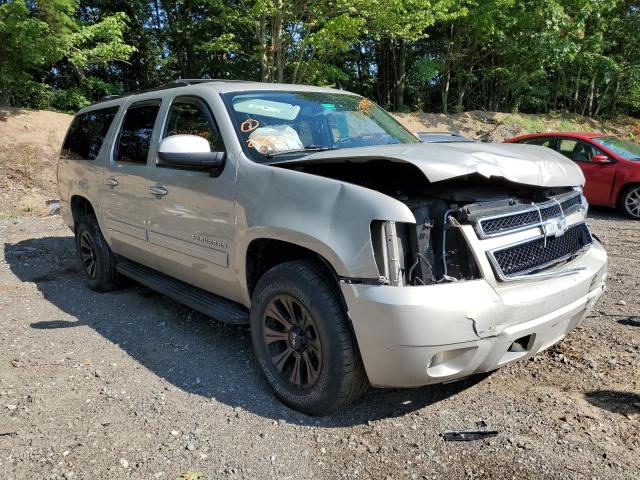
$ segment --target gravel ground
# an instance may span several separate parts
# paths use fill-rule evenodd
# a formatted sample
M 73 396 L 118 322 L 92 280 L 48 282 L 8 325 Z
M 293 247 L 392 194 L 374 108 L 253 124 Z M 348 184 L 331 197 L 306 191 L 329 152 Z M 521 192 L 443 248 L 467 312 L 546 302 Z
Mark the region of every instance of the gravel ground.
M 287 409 L 275 399 L 261 377 L 253 357 L 247 328 L 224 326 L 136 284 L 110 294 L 97 294 L 86 288 L 76 266 L 72 237 L 59 218 L 18 217 L 0 222 L 0 477 L 10 479 L 106 479 L 125 478 L 162 479 L 293 478 L 638 478 L 640 470 L 640 225 L 609 210 L 592 210 L 590 222 L 595 233 L 603 240 L 610 256 L 609 290 L 591 317 L 568 338 L 532 360 L 508 366 L 495 373 L 447 385 L 408 390 L 371 390 L 364 400 L 347 411 L 328 418 L 312 418 Z M 496 437 L 467 443 L 446 443 L 439 435 L 444 430 L 474 428 L 481 421 L 499 433 Z

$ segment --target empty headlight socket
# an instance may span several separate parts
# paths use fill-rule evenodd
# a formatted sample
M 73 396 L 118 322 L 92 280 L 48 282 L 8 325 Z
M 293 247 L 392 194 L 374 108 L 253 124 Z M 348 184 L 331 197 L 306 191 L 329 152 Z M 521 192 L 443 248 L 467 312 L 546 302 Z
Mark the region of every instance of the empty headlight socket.
M 371 232 L 371 236 L 375 259 L 379 274 L 384 283 L 394 286 L 400 286 L 404 285 L 404 273 L 405 265 L 404 250 L 397 229 L 398 224 L 394 221 L 373 221 L 370 226 Z

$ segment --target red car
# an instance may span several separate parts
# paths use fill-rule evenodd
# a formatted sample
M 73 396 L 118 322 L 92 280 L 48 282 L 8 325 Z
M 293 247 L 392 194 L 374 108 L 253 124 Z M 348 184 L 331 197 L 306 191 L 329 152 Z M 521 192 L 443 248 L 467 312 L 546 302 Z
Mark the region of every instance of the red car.
M 546 132 L 524 135 L 508 140 L 504 143 L 520 143 L 544 146 L 555 150 L 572 160 L 582 169 L 586 180 L 584 194 L 590 204 L 620 208 L 625 214 L 634 219 L 640 220 L 640 145 L 613 136 L 600 133 L 570 132 Z

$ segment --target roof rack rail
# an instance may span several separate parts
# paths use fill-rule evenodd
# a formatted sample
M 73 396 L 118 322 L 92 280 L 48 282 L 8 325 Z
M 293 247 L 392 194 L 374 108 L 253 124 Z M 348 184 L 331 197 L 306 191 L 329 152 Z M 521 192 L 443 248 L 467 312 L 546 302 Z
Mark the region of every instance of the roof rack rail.
M 245 80 L 223 79 L 175 79 L 165 84 L 152 88 L 135 91 L 130 92 L 118 95 L 107 95 L 94 103 L 99 103 L 111 100 L 128 97 L 128 96 L 174 88 L 211 82 L 250 82 Z
M 205 79 L 207 78 L 199 79 L 184 79 L 180 78 L 168 83 L 170 84 L 175 83 L 185 83 L 194 84 L 210 82 L 227 82 L 231 83 L 240 82 L 253 82 L 249 80 L 231 79 L 223 79 L 219 78 Z

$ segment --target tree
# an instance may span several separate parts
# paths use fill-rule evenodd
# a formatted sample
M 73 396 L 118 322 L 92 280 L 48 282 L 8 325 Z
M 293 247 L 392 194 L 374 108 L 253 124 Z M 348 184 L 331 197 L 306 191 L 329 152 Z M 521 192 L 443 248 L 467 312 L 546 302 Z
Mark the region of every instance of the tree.
M 637 114 L 640 109 L 640 24 L 638 0 L 328 0 L 322 2 L 307 0 L 0 0 L 0 102 L 71 111 L 107 94 L 150 88 L 177 78 L 226 78 L 336 86 L 370 96 L 386 107 L 396 110 L 419 108 L 443 112 L 471 109 L 536 112 L 565 110 L 591 116 L 614 115 L 620 111 Z
M 0 102 L 7 104 L 15 103 L 21 96 L 34 89 L 35 83 L 30 75 L 30 71 L 53 61 L 60 55 L 59 47 L 51 39 L 50 34 L 53 30 L 49 24 L 33 15 L 29 10 L 24 2 L 8 2 L 0 5 Z
M 49 2 L 36 3 L 17 1 L 7 2 L 0 6 L 0 69 L 2 73 L 0 80 L 0 97 L 5 103 L 16 104 L 31 100 L 36 106 L 76 109 L 89 103 L 83 90 L 87 85 L 87 73 L 98 66 L 104 66 L 114 62 L 125 61 L 135 49 L 123 42 L 123 34 L 127 27 L 125 14 L 121 13 L 108 16 L 93 24 L 82 24 L 75 15 L 78 5 L 74 0 L 53 0 Z M 42 81 L 52 73 L 55 78 L 57 89 Z M 65 78 L 64 73 L 70 69 L 73 73 L 73 78 Z

